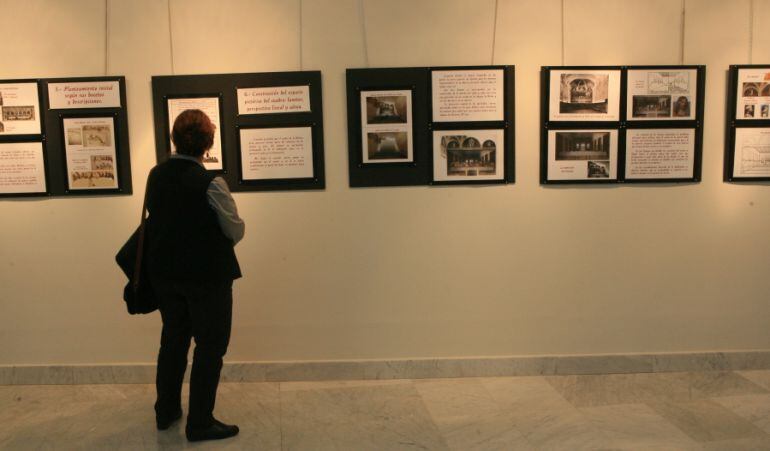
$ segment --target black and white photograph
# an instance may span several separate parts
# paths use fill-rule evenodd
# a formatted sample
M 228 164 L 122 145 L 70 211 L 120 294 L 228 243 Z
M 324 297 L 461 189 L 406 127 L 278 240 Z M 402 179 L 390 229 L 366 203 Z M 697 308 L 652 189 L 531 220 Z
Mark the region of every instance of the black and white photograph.
M 615 121 L 619 120 L 621 70 L 567 69 L 550 69 L 549 104 L 549 121 Z
M 755 105 L 745 105 L 744 108 L 744 113 L 743 117 L 746 118 L 754 118 L 755 109 Z
M 606 114 L 608 111 L 608 95 L 609 75 L 579 74 L 561 74 L 561 82 L 559 112 L 565 114 L 598 113 Z
M 626 97 L 627 103 L 626 112 L 628 120 L 641 121 L 652 121 L 659 120 L 672 121 L 691 120 L 695 119 L 695 107 L 698 85 L 698 70 L 694 68 L 669 67 L 662 69 L 627 69 L 627 92 Z
M 22 82 L 20 83 L 0 83 L 0 119 L 3 125 L 0 128 L 0 133 L 8 135 L 41 134 L 41 126 L 39 108 L 38 86 L 36 82 Z
M 441 181 L 504 180 L 504 130 L 490 129 L 488 130 L 442 130 L 433 132 L 433 139 L 434 181 Z
M 555 132 L 556 140 L 556 160 L 590 160 L 609 159 L 610 141 L 610 131 L 592 132 L 560 132 Z
M 770 114 L 770 104 L 765 104 L 761 106 L 760 111 L 760 117 L 763 118 L 768 118 Z
M 598 130 L 548 130 L 547 167 L 547 181 L 586 181 L 617 180 L 618 130 L 614 129 Z
M 496 143 L 492 140 L 485 140 L 483 143 L 478 139 L 472 136 L 461 135 L 442 137 L 441 144 L 442 151 L 446 153 L 447 161 L 447 174 L 451 176 L 458 175 L 466 176 L 491 175 L 496 172 Z
M 609 161 L 588 161 L 588 178 L 609 178 Z
M 671 117 L 672 113 L 671 99 L 671 95 L 641 95 L 637 96 L 633 96 L 633 118 L 650 118 Z
M 395 123 L 406 124 L 408 119 L 407 112 L 407 97 L 403 95 L 389 96 L 368 96 L 366 99 L 366 112 L 367 124 L 391 124 Z
M 361 162 L 365 164 L 404 163 L 409 163 L 414 161 L 412 145 L 412 90 L 362 90 L 360 96 L 362 135 L 362 149 Z
M 35 121 L 35 107 L 30 105 L 24 106 L 2 106 L 2 117 L 4 121 Z
M 367 132 L 367 146 L 366 150 L 369 160 L 407 160 L 409 153 L 408 132 L 395 131 L 397 132 Z

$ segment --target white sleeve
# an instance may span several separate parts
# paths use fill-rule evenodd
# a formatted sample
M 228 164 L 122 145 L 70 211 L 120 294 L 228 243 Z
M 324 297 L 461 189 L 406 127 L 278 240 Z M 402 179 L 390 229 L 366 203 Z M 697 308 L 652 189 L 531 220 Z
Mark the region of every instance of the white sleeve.
M 239 216 L 235 202 L 224 179 L 220 177 L 215 177 L 210 184 L 207 191 L 208 202 L 217 214 L 219 224 L 224 234 L 236 244 L 243 238 L 245 231 L 245 223 Z

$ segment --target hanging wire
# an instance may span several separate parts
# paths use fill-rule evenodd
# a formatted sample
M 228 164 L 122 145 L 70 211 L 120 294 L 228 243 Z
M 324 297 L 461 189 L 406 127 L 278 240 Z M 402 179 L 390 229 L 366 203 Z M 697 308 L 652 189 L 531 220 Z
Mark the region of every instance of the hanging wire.
M 686 0 L 682 0 L 681 3 L 680 28 L 680 64 L 684 65 L 685 57 L 685 37 L 686 15 Z
M 754 29 L 754 18 L 755 4 L 755 0 L 750 0 L 749 5 L 749 59 L 748 57 L 749 64 L 753 64 L 753 51 Z
M 566 25 L 566 0 L 561 0 L 561 65 L 564 66 L 566 59 L 565 39 Z
M 363 46 L 365 62 L 367 69 L 369 65 L 368 46 L 366 24 L 365 19 L 365 13 L 364 0 L 359 0 L 359 11 L 361 26 L 362 28 Z
M 494 9 L 494 15 L 492 40 L 491 63 L 489 64 L 494 65 L 495 63 L 496 36 L 497 25 L 498 13 L 499 0 L 495 0 Z
M 299 0 L 299 68 L 301 72 L 303 69 L 303 41 L 302 43 L 303 35 L 303 1 Z
M 109 51 L 110 39 L 109 41 L 110 33 L 109 21 L 110 19 L 109 0 L 105 0 L 105 26 L 104 31 L 105 35 L 104 48 L 104 76 L 109 75 Z
M 175 76 L 174 52 L 173 38 L 172 27 L 172 13 L 171 0 L 167 0 L 168 19 L 169 41 L 170 58 L 171 68 L 171 74 Z

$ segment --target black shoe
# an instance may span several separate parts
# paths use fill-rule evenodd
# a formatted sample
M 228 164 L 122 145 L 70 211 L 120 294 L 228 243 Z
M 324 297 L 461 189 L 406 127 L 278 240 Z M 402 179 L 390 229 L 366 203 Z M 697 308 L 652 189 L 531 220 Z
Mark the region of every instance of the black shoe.
M 180 410 L 170 416 L 166 417 L 167 416 L 160 416 L 156 415 L 156 424 L 158 430 L 166 430 L 174 423 L 182 417 L 182 411 Z
M 186 429 L 186 436 L 188 440 L 192 442 L 196 441 L 213 440 L 217 440 L 232 437 L 239 433 L 239 428 L 235 425 L 227 425 L 215 419 L 210 426 L 202 428 L 190 428 L 189 425 Z

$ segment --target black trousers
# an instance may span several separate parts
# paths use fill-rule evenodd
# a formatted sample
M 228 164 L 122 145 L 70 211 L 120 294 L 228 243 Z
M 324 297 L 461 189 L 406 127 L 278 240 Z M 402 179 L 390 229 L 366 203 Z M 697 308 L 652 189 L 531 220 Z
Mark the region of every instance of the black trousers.
M 232 318 L 232 281 L 215 284 L 207 283 L 195 284 L 152 280 L 153 287 L 160 300 L 160 310 L 163 324 L 156 379 L 157 399 L 155 406 L 156 414 L 162 418 L 168 418 L 181 409 L 181 391 L 187 364 L 187 358 L 192 336 L 196 342 L 190 381 L 189 408 L 187 423 L 189 427 L 206 427 L 211 424 L 223 358 L 227 350 L 230 338 Z

